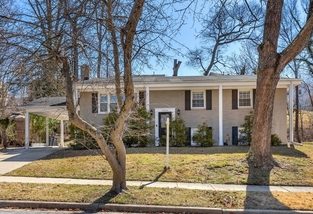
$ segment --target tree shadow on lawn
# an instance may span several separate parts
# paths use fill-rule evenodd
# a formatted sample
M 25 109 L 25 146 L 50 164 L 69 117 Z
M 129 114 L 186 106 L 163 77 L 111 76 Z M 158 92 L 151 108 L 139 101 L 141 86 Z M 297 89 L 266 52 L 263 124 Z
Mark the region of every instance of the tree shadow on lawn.
M 107 191 L 105 194 L 97 199 L 86 208 L 85 209 L 81 209 L 83 210 L 82 213 L 97 213 L 102 210 L 102 206 L 101 208 L 100 205 L 104 205 L 111 202 L 112 199 L 119 195 L 119 194 L 116 193 L 111 191 Z
M 269 210 L 267 209 L 278 210 L 290 210 L 290 208 L 275 198 L 275 197 L 271 192 L 270 187 L 269 189 L 270 182 L 270 178 L 271 170 L 274 168 L 266 169 L 255 168 L 254 165 L 248 162 L 249 169 L 247 183 L 251 185 L 247 186 L 246 192 L 246 196 L 244 204 L 244 209 L 248 209 L 249 210 L 254 209 Z M 260 187 L 260 191 L 259 192 L 255 191 L 255 187 L 257 188 Z M 256 187 L 256 185 L 261 185 L 259 186 Z
M 165 166 L 161 173 L 154 178 L 153 181 L 149 182 L 146 183 L 140 186 L 139 189 L 141 189 L 145 188 L 145 187 L 150 185 L 156 182 L 158 182 L 158 181 L 168 170 Z

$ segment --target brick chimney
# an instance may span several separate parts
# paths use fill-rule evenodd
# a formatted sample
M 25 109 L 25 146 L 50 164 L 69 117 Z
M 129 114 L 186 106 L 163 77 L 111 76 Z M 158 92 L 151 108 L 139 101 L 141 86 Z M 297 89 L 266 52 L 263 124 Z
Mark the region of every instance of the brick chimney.
M 82 66 L 81 64 L 81 80 L 89 80 L 90 70 L 89 66 L 87 64 L 83 64 Z

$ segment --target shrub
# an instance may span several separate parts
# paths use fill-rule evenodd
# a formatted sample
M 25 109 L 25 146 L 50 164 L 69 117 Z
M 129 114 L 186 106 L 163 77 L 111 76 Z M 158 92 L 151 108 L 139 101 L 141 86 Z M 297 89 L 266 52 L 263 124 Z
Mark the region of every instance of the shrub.
M 73 125 L 70 125 L 69 128 L 70 133 L 71 137 L 73 140 L 73 142 L 69 144 L 70 147 L 75 150 L 92 149 L 98 149 L 99 147 L 98 145 L 92 137 L 86 132 L 78 128 Z
M 150 141 L 149 137 L 150 133 L 151 126 L 148 122 L 150 119 L 150 113 L 146 111 L 145 107 L 141 106 L 139 106 L 135 111 L 131 113 L 130 119 L 128 121 L 125 133 L 124 132 L 123 140 L 124 144 L 130 147 L 133 146 L 138 146 L 143 147 L 147 145 Z M 109 140 L 109 136 L 110 130 L 114 127 L 115 121 L 116 121 L 118 117 L 118 113 L 116 111 L 109 113 L 104 119 L 104 126 L 103 133 L 105 137 Z
M 206 123 L 202 123 L 204 124 L 198 126 L 198 130 L 194 135 L 192 139 L 198 144 L 203 147 L 209 147 L 213 146 L 214 142 L 212 136 L 212 129 L 209 128 Z
M 242 133 L 242 137 L 239 141 L 246 144 L 250 144 L 252 139 L 252 135 L 253 119 L 253 112 L 250 112 L 250 114 L 245 116 L 244 120 L 244 124 L 242 125 L 243 129 L 243 130 L 239 131 Z
M 272 134 L 271 137 L 271 145 L 274 146 L 278 146 L 282 144 L 282 142 L 280 138 L 279 138 L 277 134 Z
M 186 128 L 184 120 L 180 119 L 182 118 L 178 118 L 172 121 L 171 120 L 170 127 L 170 146 L 184 146 L 187 140 L 186 132 Z

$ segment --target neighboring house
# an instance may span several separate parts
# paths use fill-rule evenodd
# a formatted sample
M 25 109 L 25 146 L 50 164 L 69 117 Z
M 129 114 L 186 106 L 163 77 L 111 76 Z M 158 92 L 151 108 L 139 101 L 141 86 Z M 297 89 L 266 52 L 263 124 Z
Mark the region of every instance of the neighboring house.
M 160 139 L 165 133 L 165 118 L 169 117 L 173 119 L 179 117 L 183 119 L 188 130 L 188 135 L 189 143 L 193 146 L 192 137 L 199 125 L 205 122 L 213 131 L 213 138 L 216 145 L 237 145 L 241 127 L 244 122 L 244 117 L 253 111 L 255 98 L 256 76 L 210 75 L 212 76 L 182 76 L 146 75 L 142 76 L 135 76 L 133 79 L 135 87 L 136 100 L 144 104 L 148 112 L 150 112 L 153 118 L 151 122 L 154 127 L 151 133 L 157 147 L 160 143 Z M 76 83 L 76 95 L 79 100 L 80 108 L 80 115 L 88 122 L 98 127 L 103 126 L 103 118 L 117 106 L 117 101 L 114 88 L 114 81 L 106 79 L 86 79 Z M 283 142 L 287 143 L 287 93 L 291 90 L 289 99 L 293 101 L 293 87 L 301 83 L 300 79 L 292 79 L 282 78 L 278 84 L 275 96 L 273 117 L 272 132 L 278 135 Z M 293 104 L 291 101 L 288 109 L 292 112 Z M 293 141 L 292 133 L 289 141 Z

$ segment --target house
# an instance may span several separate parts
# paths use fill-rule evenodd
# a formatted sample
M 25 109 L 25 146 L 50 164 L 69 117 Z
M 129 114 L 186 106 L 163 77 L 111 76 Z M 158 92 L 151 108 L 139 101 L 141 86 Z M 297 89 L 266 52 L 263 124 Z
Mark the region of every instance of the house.
M 193 145 L 192 136 L 196 131 L 198 126 L 204 122 L 212 128 L 214 144 L 221 146 L 226 145 L 237 145 L 241 134 L 240 130 L 244 121 L 245 116 L 251 113 L 254 107 L 256 82 L 256 76 L 221 75 L 201 76 L 176 76 L 154 75 L 145 75 L 141 76 L 134 76 L 135 93 L 137 102 L 143 102 L 147 111 L 151 113 L 153 119 L 150 122 L 154 127 L 151 134 L 157 147 L 160 143 L 160 139 L 165 133 L 165 118 L 169 117 L 173 119 L 177 117 L 181 117 L 189 131 L 190 144 Z M 117 106 L 117 100 L 115 94 L 114 79 L 90 79 L 84 76 L 83 80 L 76 83 L 76 96 L 79 101 L 80 109 L 80 115 L 87 121 L 97 127 L 103 126 L 103 118 Z M 272 132 L 278 135 L 283 142 L 287 144 L 287 110 L 293 113 L 293 94 L 294 86 L 298 85 L 302 82 L 298 79 L 281 78 L 278 84 L 275 96 L 273 117 Z M 293 126 L 291 122 L 289 127 L 290 131 L 289 141 L 293 142 Z M 288 109 L 287 99 L 290 100 Z M 293 121 L 292 114 L 289 120 Z M 289 91 L 289 99 L 287 98 Z

